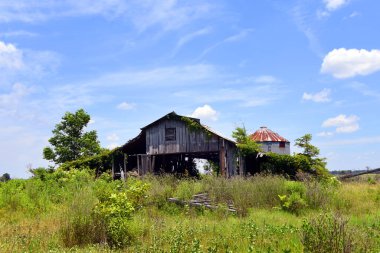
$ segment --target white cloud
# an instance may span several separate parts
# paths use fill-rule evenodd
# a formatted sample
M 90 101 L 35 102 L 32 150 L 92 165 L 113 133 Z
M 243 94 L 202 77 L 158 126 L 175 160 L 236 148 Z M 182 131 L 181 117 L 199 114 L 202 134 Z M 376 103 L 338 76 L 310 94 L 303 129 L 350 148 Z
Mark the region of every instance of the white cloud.
M 165 30 L 171 30 L 178 29 L 199 18 L 207 18 L 211 10 L 216 9 L 212 5 L 200 0 L 182 3 L 182 1 L 172 0 L 159 1 L 155 0 L 143 0 L 139 1 L 133 0 L 71 0 L 64 0 L 56 1 L 50 0 L 46 1 L 36 0 L 14 0 L 12 1 L 0 1 L 0 22 L 41 22 L 62 17 L 91 16 L 97 15 L 102 16 L 108 19 L 113 19 L 122 17 L 128 20 L 141 32 L 146 30 L 154 26 L 158 26 Z
M 330 12 L 323 10 L 317 10 L 317 17 L 318 19 L 322 19 L 326 18 L 330 16 Z
M 83 0 L 79 1 L 75 0 L 49 1 L 31 0 L 14 0 L 14 1 L 0 2 L 0 22 L 36 22 L 45 21 L 54 18 L 69 16 L 92 15 L 102 15 L 110 18 L 112 17 L 119 16 L 127 11 L 127 3 L 123 0 L 99 0 L 95 1 L 87 0 Z
M 269 75 L 262 75 L 260 76 L 255 76 L 241 77 L 234 80 L 227 82 L 230 84 L 246 84 L 253 83 L 264 84 L 268 84 L 279 83 L 280 81 L 280 80 L 273 76 Z
M 341 8 L 341 7 L 349 2 L 349 0 L 323 0 L 324 3 L 327 10 L 329 11 L 333 11 L 338 9 Z
M 32 32 L 21 30 L 14 30 L 16 31 L 4 32 L 0 33 L 0 37 L 7 37 L 5 38 L 12 37 L 33 37 L 37 36 L 37 34 Z
M 20 83 L 13 84 L 12 91 L 9 93 L 0 94 L 0 115 L 4 114 L 7 115 L 16 113 L 18 109 L 18 107 L 21 102 L 22 98 L 26 96 L 32 92 L 33 88 L 28 87 Z
M 118 109 L 125 110 L 129 110 L 135 108 L 136 105 L 133 103 L 121 102 L 123 103 L 120 103 L 117 107 Z
M 45 90 L 45 94 L 46 98 L 39 102 L 42 104 L 49 104 L 49 109 L 54 106 L 55 110 L 73 110 L 79 107 L 86 107 L 96 103 L 104 102 L 111 103 L 114 99 L 116 94 L 132 87 L 134 89 L 143 89 L 147 87 L 154 89 L 158 88 L 161 92 L 163 87 L 176 87 L 187 86 L 196 87 L 204 84 L 217 83 L 223 80 L 219 71 L 213 65 L 197 64 L 198 65 L 172 66 L 132 71 L 124 71 L 105 73 L 88 80 L 83 80 L 69 84 L 55 85 Z M 123 110 L 132 109 L 136 104 L 125 101 L 114 107 Z M 110 87 L 113 87 L 114 91 L 113 93 L 108 92 Z
M 244 29 L 242 30 L 238 33 L 228 37 L 223 41 L 225 42 L 237 42 L 242 40 L 248 36 L 249 34 L 253 32 L 253 29 Z
M 19 69 L 23 67 L 22 54 L 22 52 L 16 48 L 16 46 L 12 44 L 7 44 L 2 41 L 0 41 L 0 69 Z
M 327 102 L 331 101 L 330 94 L 331 96 L 331 90 L 326 88 L 325 88 L 321 91 L 313 94 L 311 93 L 303 93 L 303 95 L 302 99 L 305 100 L 310 100 L 319 103 Z
M 108 145 L 107 144 L 107 148 L 111 150 L 116 148 L 120 146 L 119 145 L 118 143 L 112 143 Z
M 349 49 L 341 48 L 339 49 L 335 49 L 329 52 L 324 58 L 321 68 L 321 73 L 332 74 L 336 78 L 340 78 L 340 79 L 353 77 L 359 75 L 365 76 L 380 70 L 380 50 L 375 49 L 370 51 L 363 49 Z
M 314 23 L 313 23 L 311 18 L 315 14 L 310 12 L 310 3 L 307 1 L 297 1 L 297 3 L 292 9 L 291 13 L 294 21 L 299 30 L 302 32 L 307 39 L 309 43 L 309 46 L 312 52 L 319 56 L 322 56 L 322 48 L 320 44 L 319 39 L 316 32 L 314 30 Z
M 206 104 L 204 106 L 196 108 L 192 114 L 191 113 L 190 117 L 198 118 L 204 120 L 209 120 L 216 121 L 218 118 L 218 113 L 210 106 Z
M 240 41 L 247 37 L 253 30 L 254 29 L 243 29 L 236 34 L 227 37 L 221 41 L 217 42 L 214 44 L 208 47 L 197 57 L 196 61 L 198 61 L 205 57 L 208 53 L 212 51 L 218 47 L 226 43 L 232 43 Z
M 272 76 L 268 75 L 262 75 L 264 76 L 260 76 L 254 79 L 256 80 L 253 80 L 257 83 L 263 83 L 267 84 L 274 83 L 278 82 L 278 79 Z
M 198 37 L 209 34 L 211 32 L 211 28 L 207 27 L 204 28 L 191 33 L 185 35 L 179 39 L 175 48 L 173 51 L 173 55 L 175 54 L 186 44 Z
M 361 15 L 359 12 L 356 11 L 352 12 L 349 16 L 349 18 L 353 18 Z
M 322 131 L 324 132 L 317 133 L 317 136 L 323 137 L 327 137 L 332 136 L 335 134 L 332 132 Z
M 120 141 L 118 140 L 120 139 L 118 135 L 114 133 L 111 134 L 106 137 L 107 141 L 114 142 Z
M 359 117 L 355 115 L 353 115 L 347 116 L 343 114 L 341 114 L 337 116 L 336 117 L 327 119 L 323 122 L 322 127 L 336 127 L 336 132 L 339 133 L 350 133 L 359 130 L 359 123 L 358 125 Z
M 37 51 L 17 48 L 14 44 L 4 42 L 0 40 L 0 85 L 8 86 L 13 83 L 22 81 L 23 82 L 30 82 L 31 80 L 40 78 L 47 75 L 46 74 L 54 72 L 60 63 L 60 57 L 56 53 L 48 51 Z
M 365 137 L 353 139 L 339 140 L 332 141 L 323 143 L 320 143 L 321 146 L 339 146 L 356 145 L 360 145 L 375 144 L 380 143 L 380 136 L 374 136 L 370 137 Z
M 160 86 L 176 86 L 203 82 L 207 83 L 208 81 L 217 79 L 220 75 L 213 65 L 201 64 L 194 64 L 196 65 L 174 66 L 162 67 L 131 72 L 123 71 L 104 74 L 96 78 L 85 83 L 82 82 L 78 85 L 83 85 L 87 87 L 103 87 L 106 82 L 108 86 L 118 86 L 125 87 L 126 85 L 153 86 L 155 87 Z M 78 86 L 76 83 L 74 87 Z
M 211 32 L 211 29 L 208 27 L 201 29 L 194 32 L 186 35 L 180 38 L 177 44 L 177 47 L 181 47 L 185 44 L 197 37 L 208 34 Z
M 263 85 L 249 85 L 254 81 L 250 81 L 246 78 L 242 78 L 232 82 L 228 81 L 225 83 L 232 84 L 239 84 L 239 87 L 227 88 L 219 88 L 213 89 L 212 93 L 201 93 L 191 90 L 174 93 L 175 96 L 190 99 L 198 103 L 206 103 L 204 104 L 219 102 L 237 102 L 237 105 L 243 107 L 252 107 L 263 106 L 271 103 L 277 100 L 284 95 L 287 91 L 282 87 L 278 85 L 271 85 L 267 84 Z M 243 80 L 247 80 L 247 82 L 243 82 Z
M 352 82 L 349 86 L 349 87 L 365 96 L 373 97 L 379 99 L 380 99 L 380 92 L 370 89 L 366 84 L 358 82 Z
M 133 22 L 138 29 L 138 30 L 143 31 L 153 26 L 159 25 L 165 30 L 175 30 L 197 19 L 207 17 L 214 7 L 204 1 L 196 1 L 188 2 L 185 4 L 181 4 L 176 0 L 157 1 L 155 0 L 147 0 L 143 1 L 132 1 L 132 6 L 134 10 L 131 16 Z

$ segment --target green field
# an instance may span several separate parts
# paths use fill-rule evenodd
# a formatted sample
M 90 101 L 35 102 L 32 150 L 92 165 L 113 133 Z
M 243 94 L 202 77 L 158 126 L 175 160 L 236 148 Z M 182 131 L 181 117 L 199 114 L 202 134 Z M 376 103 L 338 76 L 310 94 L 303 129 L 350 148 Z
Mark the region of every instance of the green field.
M 57 171 L 53 173 L 41 171 L 32 178 L 27 180 L 15 179 L 0 184 L 0 252 L 380 252 L 380 183 L 378 178 L 339 183 L 335 180 L 319 181 L 308 179 L 301 182 L 290 181 L 280 176 L 261 175 L 245 179 L 241 178 L 226 179 L 210 176 L 203 176 L 200 180 L 180 179 L 170 176 L 158 177 L 148 176 L 142 179 L 129 179 L 125 182 L 110 180 L 109 176 L 104 175 L 95 180 L 90 172 L 74 170 L 70 172 Z M 207 192 L 213 204 L 218 205 L 216 210 L 177 205 L 166 200 L 170 197 L 175 197 L 181 200 L 190 200 L 194 194 Z M 227 211 L 228 203 L 233 203 L 237 213 Z

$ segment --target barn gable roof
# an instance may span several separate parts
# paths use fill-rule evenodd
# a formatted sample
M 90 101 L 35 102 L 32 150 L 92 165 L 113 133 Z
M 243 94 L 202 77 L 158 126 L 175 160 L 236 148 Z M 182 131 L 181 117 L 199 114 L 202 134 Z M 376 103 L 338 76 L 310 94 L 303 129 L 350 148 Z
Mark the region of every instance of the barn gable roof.
M 181 120 L 184 118 L 186 118 L 194 121 L 204 128 L 207 131 L 213 134 L 230 142 L 235 143 L 235 141 L 225 137 L 213 130 L 209 127 L 203 124 L 201 124 L 200 119 L 187 116 L 180 115 L 173 111 L 173 112 L 167 114 L 153 122 L 140 129 L 143 130 L 144 130 L 154 125 L 159 123 L 161 121 L 167 119 Z
M 213 130 L 209 127 L 200 123 L 200 119 L 195 118 L 186 116 L 179 115 L 173 111 L 156 120 L 149 124 L 141 128 L 141 131 L 139 135 L 132 139 L 131 139 L 126 143 L 120 147 L 118 148 L 120 149 L 124 152 L 132 154 L 145 153 L 145 135 L 146 137 L 145 132 L 146 129 L 155 125 L 164 120 L 170 119 L 171 120 L 183 120 L 183 118 L 186 118 L 194 121 L 197 123 L 204 129 L 210 133 L 219 137 L 225 140 L 234 144 L 237 142 L 225 137 Z
M 158 123 L 163 120 L 168 119 L 182 120 L 180 119 L 183 117 L 185 117 L 190 119 L 200 124 L 200 119 L 184 116 L 179 115 L 173 111 L 174 112 L 171 112 L 158 119 L 151 123 L 141 128 L 141 130 L 145 130 L 145 129 L 154 125 Z
M 286 142 L 290 143 L 288 140 L 264 126 L 263 126 L 250 136 L 251 139 L 257 142 Z

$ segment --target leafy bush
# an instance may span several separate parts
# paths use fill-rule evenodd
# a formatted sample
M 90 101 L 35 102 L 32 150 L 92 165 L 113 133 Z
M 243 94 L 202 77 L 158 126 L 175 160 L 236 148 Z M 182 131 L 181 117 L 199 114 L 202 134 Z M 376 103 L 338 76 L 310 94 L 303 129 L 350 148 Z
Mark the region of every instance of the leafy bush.
M 116 247 L 122 247 L 128 244 L 132 235 L 128 233 L 128 220 L 132 217 L 132 213 L 136 210 L 135 209 L 131 202 L 129 202 L 127 195 L 125 192 L 111 194 L 108 199 L 102 202 L 95 206 L 94 212 L 96 216 L 100 218 L 104 222 L 106 229 L 107 241 L 111 246 Z
M 110 171 L 111 171 L 112 167 L 112 155 L 113 155 L 118 151 L 116 150 L 102 150 L 101 153 L 91 156 L 81 157 L 75 160 L 66 162 L 60 165 L 59 167 L 63 170 L 78 169 L 87 168 L 95 172 L 96 175 L 100 175 L 105 172 Z
M 280 195 L 278 196 L 281 202 L 281 208 L 286 211 L 299 215 L 307 206 L 307 204 L 304 198 L 305 198 L 306 188 L 304 184 L 300 182 L 294 181 L 286 181 L 285 184 L 287 195 Z
M 259 165 L 259 169 L 261 172 L 265 172 L 287 176 L 293 179 L 297 178 L 296 177 L 297 173 L 302 172 L 309 173 L 315 175 L 315 174 L 312 170 L 312 166 L 310 161 L 308 157 L 304 155 L 300 154 L 292 156 L 292 155 L 282 155 L 274 153 L 267 153 L 263 160 Z
M 127 187 L 121 188 L 119 192 L 112 193 L 108 196 L 102 196 L 99 203 L 94 207 L 94 214 L 97 219 L 101 220 L 105 227 L 106 233 L 107 243 L 114 247 L 123 247 L 129 244 L 134 235 L 129 232 L 128 222 L 132 217 L 133 213 L 142 205 L 147 190 L 149 186 L 141 181 L 137 180 L 129 180 L 127 183 Z
M 281 202 L 281 208 L 286 211 L 299 215 L 302 211 L 304 209 L 307 207 L 306 201 L 301 197 L 299 193 L 292 193 L 289 195 L 279 195 L 279 198 Z

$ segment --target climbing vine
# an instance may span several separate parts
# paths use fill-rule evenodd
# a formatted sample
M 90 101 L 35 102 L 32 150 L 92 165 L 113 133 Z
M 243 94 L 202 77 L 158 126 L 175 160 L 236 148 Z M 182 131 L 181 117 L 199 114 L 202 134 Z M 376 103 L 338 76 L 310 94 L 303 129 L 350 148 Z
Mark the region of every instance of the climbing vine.
M 194 120 L 190 118 L 182 116 L 181 119 L 186 125 L 191 132 L 204 132 L 209 140 L 212 136 L 212 133 L 204 127 L 201 124 Z

